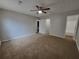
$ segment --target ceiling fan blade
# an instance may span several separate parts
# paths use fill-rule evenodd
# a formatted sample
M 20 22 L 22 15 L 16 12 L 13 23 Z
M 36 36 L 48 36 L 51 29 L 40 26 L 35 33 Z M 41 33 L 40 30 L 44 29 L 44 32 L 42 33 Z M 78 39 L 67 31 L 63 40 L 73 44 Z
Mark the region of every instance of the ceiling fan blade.
M 44 8 L 46 9 L 41 9 L 44 10 L 50 10 L 50 8 Z
M 39 11 L 37 10 L 29 10 L 32 11 Z
M 40 9 L 43 9 L 43 7 L 40 7 Z
M 40 8 L 37 4 L 36 7 L 37 8 L 39 9 Z
M 46 14 L 48 12 L 46 12 L 42 10 L 42 12 Z

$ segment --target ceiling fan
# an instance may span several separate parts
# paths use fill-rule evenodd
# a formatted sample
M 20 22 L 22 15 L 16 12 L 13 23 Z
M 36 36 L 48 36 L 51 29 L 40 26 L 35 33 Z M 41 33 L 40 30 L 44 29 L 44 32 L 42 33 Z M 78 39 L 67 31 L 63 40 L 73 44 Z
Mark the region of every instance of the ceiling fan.
M 38 5 L 34 6 L 37 8 L 34 10 L 29 10 L 32 11 L 36 11 L 38 15 L 39 14 L 43 14 L 42 13 L 46 14 L 49 9 L 50 11 L 50 8 L 48 8 Z M 18 1 L 19 5 L 23 3 L 23 0 L 20 0 Z
M 50 11 L 50 8 L 47 8 L 42 6 L 36 5 L 35 8 L 36 6 L 36 10 L 30 10 L 32 11 L 36 11 L 38 15 L 39 14 L 43 14 L 42 13 L 46 14 L 49 9 Z

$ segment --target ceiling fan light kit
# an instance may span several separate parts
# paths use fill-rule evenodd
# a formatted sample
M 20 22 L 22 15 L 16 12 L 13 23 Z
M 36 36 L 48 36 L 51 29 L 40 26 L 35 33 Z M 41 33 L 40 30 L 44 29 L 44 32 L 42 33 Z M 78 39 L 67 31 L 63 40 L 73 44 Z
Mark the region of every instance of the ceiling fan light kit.
M 37 12 L 40 14 L 44 13 L 40 10 Z

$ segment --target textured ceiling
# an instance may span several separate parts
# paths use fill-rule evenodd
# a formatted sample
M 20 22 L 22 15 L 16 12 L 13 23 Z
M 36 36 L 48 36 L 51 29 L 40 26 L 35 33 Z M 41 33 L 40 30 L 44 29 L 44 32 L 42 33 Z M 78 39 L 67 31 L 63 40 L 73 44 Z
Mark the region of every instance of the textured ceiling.
M 23 3 L 22 4 L 18 4 L 18 1 L 20 0 L 0 0 L 0 8 L 6 9 L 9 10 L 18 12 L 30 15 L 35 16 L 37 16 L 36 12 L 32 12 L 29 10 L 34 9 L 36 8 L 34 6 L 38 4 L 44 6 L 52 8 L 51 9 L 48 13 L 48 14 L 53 13 L 62 13 L 74 10 L 78 10 L 79 8 L 79 0 L 23 0 Z M 40 16 L 44 15 L 43 13 L 42 15 L 38 15 Z

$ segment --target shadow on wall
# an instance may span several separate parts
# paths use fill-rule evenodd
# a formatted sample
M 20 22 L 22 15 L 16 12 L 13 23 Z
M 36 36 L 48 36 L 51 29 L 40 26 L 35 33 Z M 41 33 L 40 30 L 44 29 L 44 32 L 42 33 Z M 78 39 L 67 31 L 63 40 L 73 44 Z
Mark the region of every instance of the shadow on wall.
M 17 36 L 22 35 L 23 34 L 22 30 L 23 32 L 22 24 L 21 24 L 18 22 L 14 20 L 8 19 L 7 19 L 3 21 L 3 32 L 4 30 L 3 34 L 6 35 L 4 36 L 10 39 Z
M 9 38 L 7 39 L 11 39 L 15 37 L 20 36 L 27 35 L 27 36 L 31 34 L 33 31 L 31 28 L 34 28 L 30 26 L 32 25 L 26 24 L 24 22 L 13 20 L 15 19 L 7 19 L 3 21 L 3 35 L 5 35 L 4 39 Z

